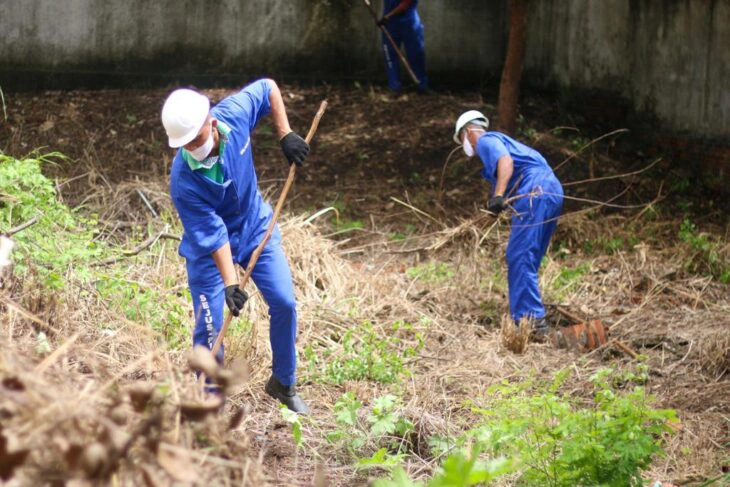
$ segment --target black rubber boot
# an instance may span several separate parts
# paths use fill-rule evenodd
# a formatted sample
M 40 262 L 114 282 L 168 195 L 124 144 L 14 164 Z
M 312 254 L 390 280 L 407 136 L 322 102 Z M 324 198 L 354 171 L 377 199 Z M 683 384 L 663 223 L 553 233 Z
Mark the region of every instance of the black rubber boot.
M 539 342 L 543 342 L 547 340 L 549 333 L 550 329 L 547 321 L 544 317 L 535 320 L 531 332 L 531 338 L 535 341 Z
M 301 414 L 308 414 L 310 411 L 308 407 L 298 394 L 296 392 L 295 385 L 287 386 L 282 385 L 272 374 L 265 387 L 266 393 L 286 406 L 292 411 Z

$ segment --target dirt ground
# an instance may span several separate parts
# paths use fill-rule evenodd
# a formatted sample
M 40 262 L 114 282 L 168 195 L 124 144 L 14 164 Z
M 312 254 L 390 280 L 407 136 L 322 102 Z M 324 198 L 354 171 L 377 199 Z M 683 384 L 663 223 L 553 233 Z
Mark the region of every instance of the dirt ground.
M 547 377 L 565 366 L 577 371 L 571 386 L 579 391 L 590 372 L 602 366 L 625 367 L 636 361 L 630 354 L 612 346 L 584 355 L 543 344 L 531 344 L 524 354 L 513 354 L 501 344 L 500 321 L 508 309 L 505 286 L 484 283 L 500 269 L 509 226 L 482 214 L 490 187 L 480 178 L 480 164 L 457 151 L 445 166 L 454 145 L 451 137 L 454 118 L 470 107 L 495 112 L 477 93 L 392 96 L 380 89 L 364 86 L 283 87 L 292 127 L 304 134 L 321 99 L 330 102 L 312 149 L 285 207 L 284 246 L 292 261 L 300 306 L 300 350 L 352 323 L 334 305 L 325 317 L 312 296 L 320 285 L 345 300 L 347 293 L 360 293 L 362 311 L 378 323 L 431 319 L 422 355 L 412 362 L 413 377 L 399 385 L 414 416 L 433 418 L 431 428 L 449 430 L 454 417 L 465 413 L 461 401 L 478 397 L 487 386 L 506 378 Z M 597 131 L 546 98 L 527 95 L 522 104 L 523 121 L 517 137 L 537 147 L 555 167 L 569 197 L 540 280 L 548 301 L 610 325 L 610 336 L 645 357 L 651 373 L 646 387 L 656 396 L 658 406 L 676 409 L 683 424 L 668 441 L 667 456 L 654 462 L 649 477 L 689 486 L 727 472 L 730 440 L 730 288 L 700 269 L 688 271 L 687 262 L 697 257 L 676 236 L 685 217 L 721 243 L 720 252 L 728 252 L 730 219 L 720 198 L 687 186 L 687 171 L 660 157 L 660 149 L 640 146 L 625 132 Z M 0 128 L 0 150 L 18 158 L 34 150 L 62 152 L 69 159 L 45 171 L 58 179 L 58 193 L 66 203 L 99 213 L 110 242 L 125 243 L 130 224 L 156 225 L 146 205 L 130 188 L 147 191 L 158 211 L 171 208 L 164 195 L 172 152 L 166 147 L 158 113 L 168 89 L 5 94 L 4 120 Z M 305 448 L 295 448 L 287 425 L 261 389 L 267 377 L 267 333 L 259 332 L 249 383 L 228 399 L 227 413 L 245 407 L 245 420 L 229 435 L 246 445 L 246 458 L 257 460 L 261 477 L 243 482 L 309 486 L 319 474 L 335 485 L 363 485 L 373 473 L 357 471 L 321 438 L 332 422 L 334 401 L 344 392 L 353 392 L 365 402 L 383 390 L 381 385 L 356 382 L 335 386 L 304 382 L 299 389 L 314 407 L 313 420 L 304 426 Z M 258 127 L 253 150 L 261 188 L 271 201 L 277 194 L 287 170 L 268 121 Z M 406 270 L 427 262 L 447 263 L 454 276 L 433 283 L 413 278 Z M 434 459 L 408 463 L 408 472 L 417 477 L 434 473 Z M 580 278 L 561 287 L 565 269 L 582 269 Z M 300 221 L 325 207 L 333 209 L 307 226 Z M 133 382 L 134 371 L 121 364 L 123 381 Z M 234 449 L 219 463 L 243 461 Z M 215 101 L 231 90 L 208 90 Z M 627 176 L 598 182 L 580 182 L 619 174 Z M 181 261 L 165 264 L 178 266 L 177 277 L 184 280 Z M 14 329 L 16 343 L 23 344 L 24 332 Z M 602 251 L 587 248 L 602 241 Z M 173 360 L 182 361 L 182 350 Z

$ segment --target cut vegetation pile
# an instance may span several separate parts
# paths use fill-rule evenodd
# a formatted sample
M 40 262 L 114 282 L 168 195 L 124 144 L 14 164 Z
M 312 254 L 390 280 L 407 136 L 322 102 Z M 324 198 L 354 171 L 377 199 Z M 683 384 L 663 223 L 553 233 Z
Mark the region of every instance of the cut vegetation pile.
M 597 212 L 572 214 L 561 221 L 540 277 L 546 302 L 561 304 L 577 315 L 601 319 L 633 354 L 610 344 L 585 356 L 530 342 L 522 355 L 508 351 L 503 342 L 507 284 L 503 258 L 508 226 L 483 213 L 457 220 L 398 191 L 372 203 L 373 185 L 350 189 L 346 206 L 321 194 L 305 202 L 296 198 L 281 226 L 297 292 L 299 324 L 299 390 L 314 412 L 305 418 L 281 410 L 262 390 L 270 368 L 267 309 L 253 286 L 242 317 L 233 321 L 226 341 L 227 369 L 221 373 L 204 353 L 188 356 L 192 315 L 183 263 L 175 252 L 181 229 L 166 194 L 165 172 L 158 169 L 117 180 L 88 155 L 75 166 L 3 156 L 0 162 L 0 229 L 5 230 L 36 217 L 38 222 L 14 235 L 16 270 L 0 292 L 0 479 L 21 485 L 72 479 L 102 480 L 127 485 L 163 485 L 175 480 L 220 485 L 359 485 L 380 477 L 380 485 L 412 485 L 410 478 L 447 486 L 455 478 L 505 485 L 631 484 L 650 479 L 690 483 L 723 478 L 730 438 L 729 296 L 725 276 L 730 260 L 726 237 L 694 227 L 690 212 L 679 222 L 664 218 L 660 205 L 606 216 Z M 204 396 L 190 364 L 226 385 L 225 404 Z M 447 117 L 447 103 L 438 97 L 427 108 L 430 117 Z M 38 170 L 45 165 L 45 173 L 73 172 L 79 179 L 50 182 Z M 293 94 L 292 111 L 300 109 L 309 93 Z M 371 218 L 361 218 L 356 207 L 359 194 Z M 331 96 L 330 115 L 346 106 Z M 439 180 L 423 190 L 436 200 Z M 326 152 L 327 132 L 314 154 Z M 7 142 L 16 145 L 23 134 L 15 133 Z M 73 211 L 63 201 L 83 205 Z M 368 145 L 364 134 L 353 143 Z

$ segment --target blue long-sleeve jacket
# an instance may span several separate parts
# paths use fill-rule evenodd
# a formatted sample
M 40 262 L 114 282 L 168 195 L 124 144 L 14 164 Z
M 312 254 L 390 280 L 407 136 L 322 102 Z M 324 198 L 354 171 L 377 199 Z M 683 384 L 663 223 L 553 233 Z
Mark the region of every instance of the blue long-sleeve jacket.
M 224 173 L 223 183 L 218 183 L 191 169 L 182 156 L 182 149 L 176 154 L 172 166 L 170 180 L 170 193 L 185 230 L 178 253 L 189 260 L 195 260 L 208 256 L 230 241 L 234 257 L 248 255 L 256 246 L 263 236 L 272 214 L 271 208 L 263 199 L 258 189 L 252 154 L 251 133 L 260 119 L 270 112 L 269 94 L 272 86 L 268 80 L 259 80 L 247 86 L 238 93 L 224 99 L 211 110 L 211 115 L 231 127 L 224 150 L 219 159 Z
M 490 131 L 483 134 L 478 140 L 476 146 L 476 151 L 483 163 L 482 176 L 491 183 L 492 188 L 496 188 L 498 160 L 505 155 L 510 155 L 514 163 L 513 173 L 508 183 L 505 194 L 515 195 L 531 191 L 536 184 L 546 178 L 555 177 L 552 169 L 542 155 L 535 150 L 502 133 L 494 131 Z

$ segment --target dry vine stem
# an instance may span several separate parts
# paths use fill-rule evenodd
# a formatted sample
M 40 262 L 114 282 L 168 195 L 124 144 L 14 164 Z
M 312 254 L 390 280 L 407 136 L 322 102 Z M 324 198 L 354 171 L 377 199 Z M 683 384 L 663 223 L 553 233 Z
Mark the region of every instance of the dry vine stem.
M 291 164 L 288 176 L 277 203 L 272 217 L 266 232 L 262 240 L 256 248 L 251 256 L 249 264 L 239 285 L 240 288 L 244 288 L 250 277 L 253 269 L 260 255 L 272 234 L 287 195 L 293 183 L 296 170 L 296 164 Z M 327 107 L 327 101 L 323 100 L 313 120 L 305 140 L 309 144 L 314 137 L 320 121 Z M 223 339 L 232 320 L 232 314 L 228 313 L 225 319 L 223 326 L 220 331 L 211 350 L 215 357 L 222 344 Z M 256 336 L 255 321 L 252 325 L 252 336 Z M 248 346 L 250 349 L 252 339 Z

